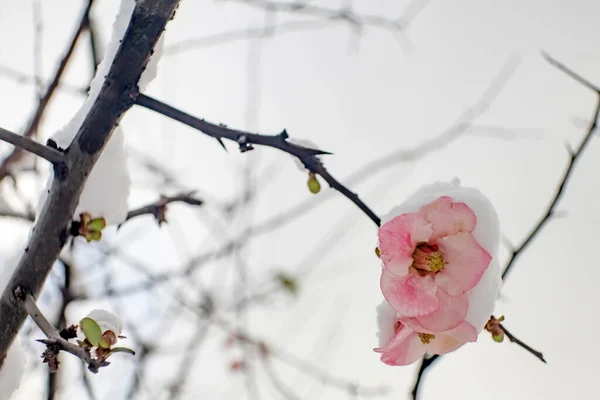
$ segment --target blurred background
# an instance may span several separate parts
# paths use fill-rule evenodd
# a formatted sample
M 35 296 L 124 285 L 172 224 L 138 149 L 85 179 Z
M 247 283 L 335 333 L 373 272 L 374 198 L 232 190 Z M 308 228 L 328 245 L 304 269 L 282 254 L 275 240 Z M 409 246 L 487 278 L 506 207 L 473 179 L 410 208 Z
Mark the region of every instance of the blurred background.
M 504 265 L 545 215 L 594 115 L 598 95 L 544 60 L 541 50 L 600 86 L 600 56 L 597 52 L 599 3 L 594 1 L 490 0 L 420 1 L 368 0 L 185 0 L 167 29 L 164 55 L 148 94 L 195 116 L 240 129 L 271 134 L 286 129 L 292 139 L 307 139 L 333 154 L 322 158 L 329 172 L 354 191 L 381 217 L 423 184 L 460 177 L 463 185 L 478 187 L 496 205 L 504 238 L 499 259 Z M 111 365 L 93 376 L 74 356 L 62 355 L 60 372 L 51 376 L 40 358 L 42 333 L 29 320 L 20 338 L 29 355 L 27 374 L 13 399 L 410 399 L 418 367 L 389 367 L 378 361 L 375 310 L 382 298 L 379 286 L 380 265 L 375 253 L 377 227 L 347 199 L 325 186 L 317 196 L 307 190 L 307 172 L 299 170 L 290 155 L 263 147 L 240 155 L 236 143 L 226 143 L 228 151 L 202 133 L 136 106 L 122 120 L 132 178 L 131 209 L 170 195 L 193 192 L 203 205 L 170 204 L 165 225 L 147 215 L 107 229 L 101 242 L 90 244 L 77 237 L 63 252 L 44 288 L 39 305 L 55 325 L 75 324 L 93 308 L 105 308 L 120 315 L 125 324 L 126 345 L 138 351 L 136 356 L 113 355 Z M 506 317 L 505 326 L 517 337 L 545 354 L 547 366 L 512 342 L 495 343 L 485 331 L 476 342 L 440 359 L 425 373 L 418 396 L 422 399 L 596 399 L 598 307 L 598 161 L 600 150 L 596 134 L 578 158 L 553 214 L 515 261 L 494 313 Z M 37 125 L 29 132 L 42 142 L 63 126 L 78 109 L 106 45 L 120 1 L 94 0 L 87 20 L 88 0 L 0 0 L 0 127 L 24 133 L 83 20 L 83 30 Z M 31 226 L 30 217 L 48 175 L 47 165 L 28 156 L 8 159 L 13 147 L 2 144 L 0 195 L 1 268 L 12 268 L 21 253 Z

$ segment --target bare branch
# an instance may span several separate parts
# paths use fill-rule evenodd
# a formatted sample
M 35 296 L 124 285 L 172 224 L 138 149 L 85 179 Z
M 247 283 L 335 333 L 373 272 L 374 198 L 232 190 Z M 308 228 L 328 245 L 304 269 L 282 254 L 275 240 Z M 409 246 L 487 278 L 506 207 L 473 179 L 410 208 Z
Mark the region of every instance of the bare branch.
M 156 202 L 129 211 L 126 218 L 126 221 L 139 216 L 149 214 L 154 216 L 159 224 L 166 221 L 165 215 L 166 211 L 166 206 L 171 203 L 178 202 L 182 202 L 194 206 L 200 206 L 204 204 L 203 201 L 194 197 L 194 191 L 190 192 L 184 193 L 172 196 L 163 196 Z
M 512 342 L 518 345 L 539 359 L 544 363 L 547 363 L 542 353 L 536 350 L 535 350 L 528 345 L 523 342 L 512 334 L 501 324 L 498 325 L 509 339 Z
M 540 52 L 544 58 L 552 65 L 556 67 L 563 72 L 581 84 L 597 93 L 600 93 L 600 88 L 589 81 L 560 62 L 553 58 L 547 53 L 544 51 Z
M 0 128 L 0 140 L 14 145 L 15 147 L 39 156 L 54 164 L 64 162 L 64 154 L 61 152 L 48 146 L 43 145 L 27 137 L 19 135 L 2 128 Z
M 523 252 L 532 242 L 555 213 L 557 205 L 565 190 L 567 184 L 573 173 L 576 162 L 587 146 L 597 128 L 597 121 L 600 114 L 600 90 L 595 86 L 546 54 L 544 55 L 551 64 L 557 67 L 585 86 L 595 91 L 597 95 L 597 103 L 593 115 L 588 124 L 587 129 L 577 149 L 569 152 L 569 159 L 564 173 L 551 201 L 542 217 L 534 227 L 519 247 L 515 248 L 512 253 L 502 274 L 502 278 L 506 279 L 516 261 Z
M 253 149 L 252 145 L 259 145 L 278 149 L 298 158 L 312 172 L 321 176 L 333 188 L 349 199 L 356 205 L 378 226 L 380 225 L 380 218 L 352 192 L 333 177 L 326 169 L 323 164 L 316 156 L 330 153 L 297 145 L 287 141 L 288 135 L 284 129 L 280 134 L 270 135 L 257 134 L 233 129 L 221 124 L 217 125 L 195 117 L 146 95 L 141 94 L 137 97 L 136 104 L 154 111 L 192 127 L 218 140 L 225 139 L 235 142 L 240 146 L 240 151 L 245 152 Z

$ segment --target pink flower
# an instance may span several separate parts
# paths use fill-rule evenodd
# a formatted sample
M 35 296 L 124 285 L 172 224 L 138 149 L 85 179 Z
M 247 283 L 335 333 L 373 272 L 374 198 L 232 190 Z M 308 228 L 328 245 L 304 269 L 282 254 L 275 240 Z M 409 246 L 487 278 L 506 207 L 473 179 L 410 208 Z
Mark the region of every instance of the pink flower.
M 379 233 L 379 249 L 383 267 L 381 278 L 381 289 L 386 300 L 378 307 L 379 347 L 373 350 L 380 353 L 383 362 L 390 365 L 407 365 L 415 361 L 425 353 L 444 354 L 454 350 L 469 342 L 474 342 L 492 313 L 501 284 L 501 272 L 499 263 L 495 259 L 499 242 L 499 225 L 497 215 L 490 201 L 476 189 L 460 187 L 458 181 L 450 183 L 438 183 L 422 187 L 414 195 L 384 218 Z
M 468 342 L 476 341 L 478 332 L 469 323 L 463 322 L 451 330 L 441 333 L 428 331 L 423 328 L 418 332 L 405 325 L 385 300 L 378 308 L 380 336 L 380 347 L 374 349 L 375 352 L 381 353 L 381 361 L 389 365 L 399 366 L 412 364 L 426 353 L 437 354 L 443 354 L 453 351 Z
M 452 329 L 464 322 L 468 309 L 468 299 L 466 293 L 477 284 L 490 264 L 492 257 L 470 234 L 475 228 L 477 219 L 474 213 L 465 203 L 453 201 L 452 197 L 442 196 L 421 207 L 418 212 L 399 215 L 383 225 L 379 231 L 379 248 L 383 267 L 380 284 L 384 297 L 402 318 L 403 323 L 414 329 L 423 328 L 432 332 L 444 332 Z

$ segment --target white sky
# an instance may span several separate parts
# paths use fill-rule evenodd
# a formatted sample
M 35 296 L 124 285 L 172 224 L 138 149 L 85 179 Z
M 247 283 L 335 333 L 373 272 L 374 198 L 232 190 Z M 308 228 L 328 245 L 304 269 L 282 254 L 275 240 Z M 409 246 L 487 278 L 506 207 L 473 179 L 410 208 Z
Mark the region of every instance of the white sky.
M 479 98 L 510 56 L 520 58 L 516 72 L 492 106 L 467 135 L 415 162 L 397 164 L 352 188 L 380 215 L 399 203 L 417 187 L 436 180 L 460 177 L 464 185 L 479 187 L 497 206 L 504 234 L 512 243 L 519 243 L 549 203 L 567 161 L 565 142 L 576 146 L 593 111 L 595 96 L 546 63 L 538 52 L 543 49 L 591 81 L 600 84 L 600 56 L 597 52 L 599 3 L 591 0 L 560 1 L 552 0 L 432 0 L 407 29 L 412 51 L 397 33 L 370 27 L 357 39 L 345 25 L 332 23 L 328 28 L 191 50 L 164 57 L 148 93 L 188 112 L 229 126 L 273 133 L 285 127 L 292 137 L 309 139 L 335 154 L 324 159 L 331 173 L 342 180 L 368 162 L 401 148 L 409 149 L 438 135 Z M 566 214 L 550 223 L 518 262 L 502 292 L 496 315 L 506 315 L 506 326 L 520 338 L 545 353 L 548 366 L 511 343 L 495 344 L 487 335 L 443 359 L 427 376 L 421 396 L 426 399 L 591 399 L 597 396 L 596 379 L 600 346 L 596 338 L 599 270 L 597 256 L 598 141 L 595 137 L 580 161 L 560 207 Z M 242 253 L 251 285 L 263 282 L 276 270 L 312 271 L 301 283 L 301 295 L 296 303 L 281 297 L 267 307 L 255 307 L 246 320 L 249 330 L 292 353 L 311 359 L 322 369 L 360 384 L 392 386 L 391 399 L 408 398 L 414 375 L 413 367 L 393 368 L 383 365 L 371 350 L 376 344 L 374 307 L 380 302 L 379 263 L 373 254 L 376 229 L 348 200 L 336 194 L 288 226 L 256 240 Z M 311 197 L 290 157 L 265 148 L 241 156 L 232 145 L 226 154 L 213 139 L 142 109 L 132 109 L 123 122 L 129 148 L 159 161 L 189 187 L 197 189 L 211 204 L 205 212 L 174 206 L 170 224 L 158 231 L 150 220 L 140 221 L 106 238 L 157 272 L 185 261 L 189 256 L 208 251 L 250 223 L 261 221 Z M 167 44 L 261 24 L 266 20 L 263 11 L 222 1 L 185 0 L 167 31 Z M 186 398 L 243 398 L 245 380 L 226 371 L 231 358 L 217 330 L 212 330 L 194 365 L 193 379 L 186 388 Z M 30 75 L 33 71 L 32 1 L 4 1 L 0 1 L 0 64 Z M 43 73 L 50 77 L 78 19 L 83 1 L 45 0 L 43 4 Z M 33 107 L 34 88 L 0 76 L 0 126 L 19 132 Z M 218 221 L 221 237 L 205 225 L 219 204 L 241 193 L 244 164 L 249 162 L 258 178 L 258 198 L 249 212 L 230 223 Z M 347 399 L 347 393 L 325 388 L 286 367 L 279 367 L 284 381 L 304 399 Z M 116 382 L 131 373 L 132 366 L 123 356 L 92 379 L 100 398 L 124 398 Z M 55 98 L 42 130 L 45 137 L 61 127 L 77 109 L 81 98 L 63 93 Z M 392 17 L 400 14 L 408 1 L 354 0 L 356 11 Z M 156 386 L 167 385 L 181 360 L 180 354 L 157 359 L 147 376 Z M 78 59 L 70 67 L 65 81 L 84 87 L 91 75 L 87 48 L 80 45 Z M 103 42 L 107 40 L 118 0 L 98 0 L 94 13 Z M 131 206 L 154 200 L 161 188 L 148 184 L 148 176 L 138 171 Z M 27 230 L 12 223 L 2 223 L 5 255 L 24 243 Z M 38 373 L 25 381 L 19 399 L 42 398 L 45 386 Z M 119 305 L 126 316 L 146 312 L 159 303 L 149 302 L 146 309 L 133 301 Z M 140 276 L 114 262 L 110 267 L 123 282 L 131 282 Z M 203 278 L 213 283 L 216 267 L 235 273 L 231 264 L 215 263 Z M 280 397 L 259 377 L 262 399 Z M 64 398 L 83 396 L 80 385 L 63 391 Z M 231 303 L 231 292 L 215 293 L 223 306 Z M 340 1 L 312 0 L 315 5 L 338 7 Z M 487 126 L 510 129 L 499 138 Z M 165 393 L 143 392 L 142 398 L 163 398 Z M 163 339 L 175 343 L 188 329 Z M 24 179 L 23 190 L 31 194 L 35 186 Z M 101 303 L 89 303 L 82 306 L 82 313 Z M 324 244 L 330 251 L 323 255 L 315 249 Z M 300 19 L 282 13 L 277 20 Z M 74 321 L 83 316 L 70 309 Z M 13 193 L 7 181 L 1 190 Z

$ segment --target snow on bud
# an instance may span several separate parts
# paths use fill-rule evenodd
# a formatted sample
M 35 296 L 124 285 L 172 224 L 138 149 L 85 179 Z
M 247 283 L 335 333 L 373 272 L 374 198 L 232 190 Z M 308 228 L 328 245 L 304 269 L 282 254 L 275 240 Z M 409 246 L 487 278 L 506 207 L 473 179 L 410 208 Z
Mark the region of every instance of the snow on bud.
M 391 365 L 404 365 L 412 363 L 424 353 L 442 354 L 453 350 L 468 342 L 474 342 L 492 313 L 501 284 L 501 273 L 497 258 L 499 239 L 499 224 L 497 214 L 489 200 L 475 188 L 463 188 L 456 179 L 453 183 L 438 183 L 422 187 L 402 205 L 396 208 L 383 220 L 379 233 L 379 253 L 382 264 L 381 287 L 385 300 L 380 309 L 390 307 L 379 320 L 380 329 L 387 330 L 379 336 L 388 338 L 375 351 L 382 353 L 382 361 Z M 381 318 L 388 320 L 382 325 Z
M 122 323 L 117 316 L 105 310 L 97 309 L 92 311 L 84 318 L 80 322 L 81 332 L 86 339 L 78 341 L 79 346 L 95 353 L 96 359 L 104 361 L 112 354 L 118 352 L 126 352 L 130 354 L 135 355 L 133 350 L 123 347 L 113 347 L 121 337 L 122 327 Z

